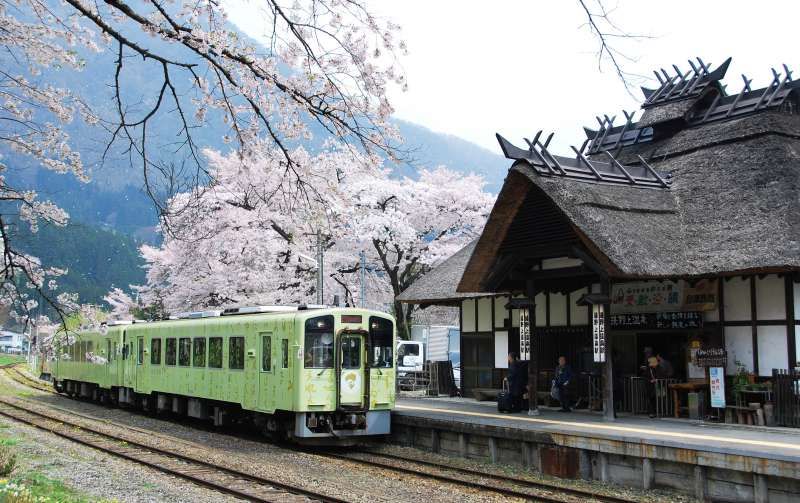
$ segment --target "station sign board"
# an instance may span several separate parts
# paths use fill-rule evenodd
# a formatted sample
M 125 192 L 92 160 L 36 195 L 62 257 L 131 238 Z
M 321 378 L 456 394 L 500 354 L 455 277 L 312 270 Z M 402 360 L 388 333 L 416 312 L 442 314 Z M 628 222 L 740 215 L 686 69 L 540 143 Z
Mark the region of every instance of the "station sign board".
M 705 311 L 716 309 L 718 288 L 716 279 L 702 279 L 691 283 L 682 280 L 678 281 L 648 281 L 613 284 L 611 290 L 611 314 L 658 312 Z
M 702 328 L 703 324 L 703 316 L 701 312 L 693 311 L 688 312 L 669 312 L 626 314 L 614 314 L 610 316 L 610 324 L 612 329 L 648 329 L 671 330 L 680 330 Z

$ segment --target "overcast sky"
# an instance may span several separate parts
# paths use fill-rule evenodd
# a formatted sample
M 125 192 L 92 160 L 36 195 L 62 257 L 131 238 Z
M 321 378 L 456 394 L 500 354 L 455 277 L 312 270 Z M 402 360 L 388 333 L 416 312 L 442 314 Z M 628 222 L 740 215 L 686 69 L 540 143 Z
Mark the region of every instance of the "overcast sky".
M 596 127 L 595 115 L 618 115 L 617 124 L 623 117 L 621 110 L 638 110 L 639 103 L 628 94 L 608 63 L 603 63 L 601 72 L 597 67 L 597 42 L 584 25 L 586 16 L 577 0 L 542 1 L 530 0 L 367 0 L 373 11 L 400 24 L 410 52 L 402 61 L 409 81 L 409 91 L 391 93 L 397 116 L 435 130 L 459 136 L 499 153 L 493 133 L 499 132 L 519 145 L 538 130 L 555 131 L 556 153 L 567 154 L 570 143 L 580 145 L 584 138 L 581 126 Z M 779 68 L 782 62 L 794 67 L 800 79 L 800 57 L 796 28 L 800 13 L 800 1 L 769 2 L 678 0 L 662 1 L 622 0 L 604 4 L 612 9 L 611 18 L 623 31 L 652 37 L 638 40 L 614 40 L 618 49 L 636 61 L 623 61 L 627 71 L 648 76 L 653 87 L 652 69 L 676 64 L 684 71 L 689 69 L 686 59 L 698 56 L 715 66 L 729 56 L 734 57 L 725 81 L 731 94 L 742 89 L 741 72 L 754 79 L 752 86 L 766 86 L 771 78 L 770 65 Z M 231 11 L 231 19 L 252 35 L 253 0 L 237 0 L 243 2 Z

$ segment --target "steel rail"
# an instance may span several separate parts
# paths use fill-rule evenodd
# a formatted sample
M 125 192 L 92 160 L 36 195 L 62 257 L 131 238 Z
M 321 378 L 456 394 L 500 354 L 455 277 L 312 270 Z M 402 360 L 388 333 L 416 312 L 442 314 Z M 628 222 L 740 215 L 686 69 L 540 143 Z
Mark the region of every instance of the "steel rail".
M 556 491 L 576 496 L 612 503 L 637 503 L 639 500 L 604 494 L 582 489 L 565 487 L 559 485 L 517 477 L 487 472 L 480 470 L 452 466 L 425 460 L 412 459 L 399 455 L 380 452 L 366 451 L 361 451 L 360 454 L 385 458 L 394 461 L 400 461 L 458 473 L 466 475 L 498 480 L 506 483 L 522 485 L 535 489 Z
M 315 492 L 271 479 L 247 473 L 210 462 L 141 443 L 119 436 L 107 433 L 61 418 L 54 417 L 0 397 L 0 415 L 29 425 L 66 439 L 130 461 L 136 462 L 157 470 L 221 492 L 250 501 L 263 502 L 272 502 L 288 494 L 306 497 L 327 503 L 345 503 L 345 500 Z M 257 484 L 246 489 L 233 486 L 242 483 Z M 169 466 L 177 460 L 180 461 L 179 466 Z M 65 430 L 65 425 L 71 429 Z
M 413 460 L 399 456 L 369 453 L 361 453 L 365 454 L 382 456 L 395 461 L 399 460 L 420 466 L 430 466 L 440 470 L 462 473 L 494 480 L 510 484 L 523 485 L 531 491 L 548 491 L 556 493 L 561 493 L 561 497 L 535 493 L 507 487 L 494 486 L 488 484 L 413 468 L 340 454 L 325 453 L 323 456 L 403 473 L 480 490 L 497 493 L 509 497 L 514 497 L 529 500 L 557 503 L 565 503 L 563 496 L 577 496 L 583 498 L 581 501 L 591 500 L 612 503 L 631 503 L 637 501 L 576 489 L 566 488 L 559 486 L 483 472 L 451 467 L 446 465 L 423 461 Z

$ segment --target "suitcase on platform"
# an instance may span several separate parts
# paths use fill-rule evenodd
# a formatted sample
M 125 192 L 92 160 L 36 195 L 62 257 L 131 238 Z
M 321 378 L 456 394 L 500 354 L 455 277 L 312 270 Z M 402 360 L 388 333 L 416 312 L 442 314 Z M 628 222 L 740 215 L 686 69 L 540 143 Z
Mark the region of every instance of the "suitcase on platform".
M 513 412 L 513 399 L 511 394 L 508 388 L 506 380 L 504 381 L 502 391 L 498 394 L 497 399 L 497 407 L 499 412 Z

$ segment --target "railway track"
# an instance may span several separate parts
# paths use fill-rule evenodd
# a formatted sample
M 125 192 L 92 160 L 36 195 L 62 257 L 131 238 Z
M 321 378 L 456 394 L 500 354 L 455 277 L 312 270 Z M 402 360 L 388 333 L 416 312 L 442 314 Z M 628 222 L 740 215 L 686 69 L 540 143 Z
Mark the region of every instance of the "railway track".
M 324 456 L 374 467 L 437 480 L 484 491 L 494 492 L 504 496 L 546 502 L 560 503 L 574 501 L 563 497 L 581 498 L 577 501 L 594 501 L 608 503 L 637 503 L 637 500 L 602 494 L 582 489 L 572 488 L 493 473 L 457 467 L 426 461 L 410 459 L 399 455 L 363 451 L 355 454 L 337 454 L 325 453 Z M 385 461 L 374 459 L 382 457 Z M 456 474 L 467 477 L 453 476 Z
M 508 497 L 547 502 L 561 503 L 579 498 L 579 501 L 595 501 L 607 503 L 633 503 L 637 500 L 597 493 L 591 491 L 552 484 L 477 470 L 446 465 L 429 461 L 409 459 L 403 456 L 380 452 L 363 451 L 355 454 L 322 453 L 312 452 L 320 456 L 363 465 L 378 469 L 392 471 L 484 491 L 492 492 Z M 0 367 L 8 377 L 23 385 L 50 393 L 57 394 L 51 387 L 35 381 L 14 367 L 15 365 Z M 165 452 L 139 443 L 140 449 L 165 457 L 167 462 L 170 458 L 185 459 L 184 455 Z M 130 440 L 89 429 L 82 425 L 71 424 L 79 429 L 112 439 L 117 442 L 122 441 L 131 446 Z M 343 501 L 325 496 L 303 494 L 308 497 L 325 501 Z M 218 488 L 201 480 L 195 480 L 190 472 L 186 479 L 213 488 Z M 8 415 L 3 407 L 9 405 L 5 399 L 0 399 L 0 415 Z M 244 476 L 246 482 L 253 476 L 234 471 L 234 476 Z M 91 416 L 76 414 L 84 419 L 99 421 Z M 245 496 L 233 494 L 254 501 L 275 501 L 256 499 Z M 43 417 L 48 415 L 35 411 L 28 412 Z M 209 464 L 204 461 L 188 458 L 201 464 Z M 268 480 L 266 486 L 280 484 Z M 170 473 L 171 466 L 166 466 L 167 470 L 160 470 Z M 25 408 L 15 403 L 12 407 Z M 63 412 L 74 412 L 54 407 Z M 76 440 L 80 443 L 92 446 L 88 443 Z M 62 420 L 50 418 L 53 422 Z M 152 433 L 142 429 L 142 433 Z M 146 458 L 143 464 L 149 464 Z
M 164 473 L 182 478 L 189 481 L 241 499 L 258 502 L 288 502 L 313 500 L 328 503 L 344 503 L 345 500 L 240 471 L 203 460 L 136 442 L 130 439 L 96 430 L 86 426 L 34 410 L 23 402 L 0 397 L 0 415 L 29 425 L 69 440 L 127 460 L 139 463 Z

